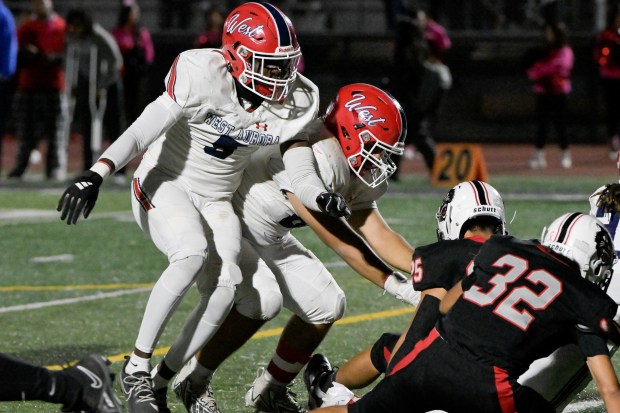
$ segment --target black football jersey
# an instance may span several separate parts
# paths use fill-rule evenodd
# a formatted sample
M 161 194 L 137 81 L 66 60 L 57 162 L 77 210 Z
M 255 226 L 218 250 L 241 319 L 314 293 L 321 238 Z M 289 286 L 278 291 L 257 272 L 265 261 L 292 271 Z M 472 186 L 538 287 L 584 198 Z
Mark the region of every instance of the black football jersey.
M 420 291 L 432 288 L 443 288 L 448 290 L 459 281 L 467 274 L 468 267 L 472 264 L 474 257 L 478 252 L 485 238 L 479 236 L 469 238 L 454 240 L 442 240 L 426 246 L 416 247 L 413 255 L 412 270 L 412 278 L 414 289 Z
M 438 322 L 438 329 L 443 338 L 454 347 L 484 363 L 502 368 L 516 377 L 526 370 L 532 361 L 549 354 L 558 347 L 566 343 L 566 337 L 572 335 L 578 326 L 580 330 L 588 330 L 592 335 L 599 336 L 603 344 L 617 307 L 613 300 L 597 286 L 583 278 L 576 263 L 550 250 L 534 241 L 523 241 L 510 236 L 495 236 L 483 244 L 474 261 L 474 273 L 464 281 L 464 292 L 444 318 Z

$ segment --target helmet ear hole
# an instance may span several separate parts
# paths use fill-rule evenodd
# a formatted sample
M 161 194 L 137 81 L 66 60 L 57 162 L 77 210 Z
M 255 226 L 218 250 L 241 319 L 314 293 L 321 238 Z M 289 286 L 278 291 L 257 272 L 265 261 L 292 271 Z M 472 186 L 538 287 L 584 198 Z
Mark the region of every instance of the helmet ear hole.
M 347 130 L 344 126 L 341 125 L 340 127 L 341 131 L 342 134 L 345 138 L 350 140 L 351 138 Z M 349 149 L 351 148 L 346 148 Z

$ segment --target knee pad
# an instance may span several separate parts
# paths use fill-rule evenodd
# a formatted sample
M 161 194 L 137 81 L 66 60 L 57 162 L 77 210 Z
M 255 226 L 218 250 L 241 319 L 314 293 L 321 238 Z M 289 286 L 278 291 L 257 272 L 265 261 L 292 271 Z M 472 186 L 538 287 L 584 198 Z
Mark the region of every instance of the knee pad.
M 246 317 L 256 320 L 271 320 L 279 313 L 283 305 L 283 296 L 279 285 L 273 273 L 263 264 L 257 262 L 258 258 L 257 256 L 252 265 L 245 265 L 242 261 L 242 266 L 245 278 L 237 287 L 235 299 L 236 310 Z
M 238 265 L 233 263 L 223 262 L 221 267 L 221 271 L 218 279 L 217 286 L 221 286 L 232 287 L 233 289 L 242 282 L 243 279 L 241 270 Z
M 245 299 L 236 303 L 236 308 L 239 313 L 248 318 L 256 320 L 271 320 L 277 316 L 281 310 L 283 303 L 283 297 L 279 291 L 268 291 L 261 295 L 255 299 Z
M 346 297 L 343 291 L 338 295 L 338 300 L 337 300 L 330 324 L 335 322 L 343 317 L 346 309 Z
M 337 289 L 331 294 L 326 293 L 320 297 L 320 301 L 313 303 L 312 309 L 306 311 L 302 314 L 296 313 L 303 321 L 312 324 L 331 324 L 343 317 L 346 309 L 346 298 L 344 292 L 336 285 Z M 302 308 L 310 306 L 301 305 Z
M 196 278 L 202 271 L 206 261 L 204 256 L 196 255 L 192 255 L 170 262 L 168 267 L 161 276 L 162 285 L 169 291 L 178 295 L 182 295 L 193 283 Z
M 201 317 L 200 322 L 209 325 L 217 325 L 219 326 L 234 304 L 235 290 L 234 288 L 225 286 L 218 286 L 209 294 L 201 296 L 200 304 L 200 308 L 204 309 Z
M 379 372 L 384 373 L 386 372 L 388 363 L 394 348 L 400 336 L 398 334 L 390 333 L 384 333 L 373 345 L 370 355 L 372 364 Z

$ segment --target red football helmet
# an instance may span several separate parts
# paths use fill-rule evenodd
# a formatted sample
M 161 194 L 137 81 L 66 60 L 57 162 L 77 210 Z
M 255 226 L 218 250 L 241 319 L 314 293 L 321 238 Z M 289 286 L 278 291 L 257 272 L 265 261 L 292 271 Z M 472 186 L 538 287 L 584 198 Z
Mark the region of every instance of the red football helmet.
M 229 64 L 231 73 L 242 85 L 263 98 L 274 101 L 282 101 L 286 96 L 297 75 L 297 67 L 301 54 L 294 29 L 290 20 L 279 9 L 268 3 L 247 2 L 241 5 L 231 12 L 224 23 L 222 40 L 224 56 Z
M 325 116 L 325 123 L 329 129 L 339 140 L 350 167 L 355 174 L 370 187 L 376 187 L 392 175 L 396 170 L 396 166 L 390 157 L 391 154 L 402 155 L 404 151 L 404 141 L 406 134 L 406 117 L 399 103 L 388 93 L 374 86 L 367 84 L 358 83 L 345 86 L 340 89 L 335 99 L 330 103 Z

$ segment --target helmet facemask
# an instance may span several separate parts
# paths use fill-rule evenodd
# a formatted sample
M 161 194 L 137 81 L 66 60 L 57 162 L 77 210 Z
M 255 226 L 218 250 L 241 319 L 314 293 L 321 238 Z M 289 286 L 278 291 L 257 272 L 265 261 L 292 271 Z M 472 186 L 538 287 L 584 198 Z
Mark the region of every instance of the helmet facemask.
M 251 91 L 264 98 L 271 101 L 281 101 L 285 98 L 297 76 L 297 66 L 301 57 L 301 53 L 300 49 L 294 50 L 290 52 L 280 53 L 268 53 L 254 52 L 242 45 L 237 48 L 237 53 L 241 59 L 245 61 L 245 67 L 243 71 L 239 76 L 239 82 L 245 87 Z
M 607 291 L 613 272 L 613 266 L 617 258 L 613 248 L 613 244 L 606 231 L 599 231 L 596 236 L 596 252 L 591 256 L 589 264 L 584 276 L 587 280 L 592 282 L 605 291 Z
M 392 154 L 401 156 L 404 151 L 404 147 L 403 143 L 399 141 L 396 146 L 390 146 L 375 137 L 372 132 L 368 130 L 364 130 L 357 135 L 360 142 L 360 152 L 348 156 L 347 160 L 352 171 L 363 181 L 372 188 L 377 187 L 394 174 L 397 168 L 391 157 Z
M 363 182 L 370 187 L 374 188 L 380 185 L 393 175 L 397 168 L 390 156 L 395 155 L 401 156 L 404 152 L 404 141 L 406 134 L 406 117 L 399 103 L 388 93 L 372 85 L 358 83 L 345 86 L 340 89 L 336 98 L 330 102 L 323 120 L 328 128 L 338 139 L 351 171 Z
M 547 228 L 543 229 L 542 244 L 577 263 L 582 277 L 598 286 L 606 292 L 613 273 L 613 266 L 617 259 L 612 239 L 607 229 L 594 217 L 579 213 L 568 213 L 558 218 Z
M 436 214 L 436 218 L 438 226 L 436 230 L 438 240 L 443 240 L 450 239 L 449 234 L 449 224 L 448 220 L 451 215 L 450 212 L 451 207 L 450 204 L 454 197 L 455 190 L 453 187 L 447 194 L 444 198 L 441 205 L 438 210 Z
M 301 52 L 292 23 L 285 14 L 276 7 L 268 3 L 246 2 L 231 11 L 224 24 L 222 39 L 222 51 L 229 71 L 236 80 L 245 88 L 261 98 L 277 102 L 283 102 L 297 76 L 297 67 L 301 56 Z

